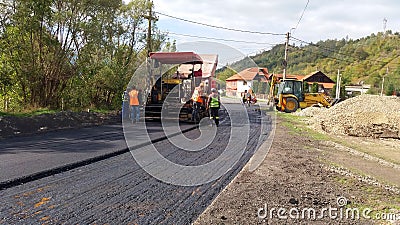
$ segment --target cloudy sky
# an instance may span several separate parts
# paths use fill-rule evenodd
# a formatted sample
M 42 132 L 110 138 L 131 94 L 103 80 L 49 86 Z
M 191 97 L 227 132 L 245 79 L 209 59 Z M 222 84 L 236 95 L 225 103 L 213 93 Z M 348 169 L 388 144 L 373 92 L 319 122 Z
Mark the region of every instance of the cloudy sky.
M 218 42 L 233 47 L 248 56 L 269 49 L 276 44 L 285 42 L 285 36 L 279 34 L 284 34 L 290 31 L 293 37 L 309 42 L 316 42 L 320 40 L 350 38 L 355 39 L 385 30 L 384 22 L 386 18 L 386 30 L 400 31 L 400 0 L 394 0 L 308 0 L 198 0 L 154 0 L 155 10 L 160 13 L 175 17 L 210 25 L 242 30 L 276 34 L 257 34 L 237 32 L 209 27 L 180 20 L 159 14 L 158 28 L 169 33 L 170 40 L 176 40 L 179 48 L 180 44 L 187 42 L 202 41 L 209 41 Z M 293 40 L 291 44 L 301 45 Z M 218 39 L 235 40 L 233 41 L 223 41 Z M 198 38 L 207 37 L 212 39 Z

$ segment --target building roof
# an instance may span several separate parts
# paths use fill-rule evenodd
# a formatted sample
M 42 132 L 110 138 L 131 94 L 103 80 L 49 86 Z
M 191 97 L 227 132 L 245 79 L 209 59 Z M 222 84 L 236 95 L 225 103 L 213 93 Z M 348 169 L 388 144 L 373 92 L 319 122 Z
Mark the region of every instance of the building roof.
M 268 75 L 268 70 L 267 68 L 251 67 L 253 68 L 248 68 L 232 76 L 225 80 L 227 81 L 244 80 L 244 81 L 259 80 L 263 80 L 265 81 Z
M 150 55 L 150 59 L 154 59 L 163 64 L 182 64 L 186 63 L 195 64 L 202 64 L 203 62 L 202 58 L 197 54 L 193 52 L 151 52 Z
M 302 75 L 298 75 L 288 74 L 287 73 L 286 78 L 290 79 L 294 79 L 307 82 L 307 83 L 311 83 L 310 84 L 315 82 L 322 85 L 325 89 L 333 89 L 335 82 L 330 79 L 330 78 L 320 71 L 316 71 L 306 76 Z M 283 79 L 283 74 L 270 74 L 268 78 L 270 81 L 273 75 L 277 77 L 279 79 Z
M 302 75 L 286 74 L 286 78 L 291 79 L 301 80 L 306 76 Z M 279 79 L 283 79 L 283 74 L 272 74 L 267 78 L 270 80 L 272 76 L 273 75 L 274 75 Z
M 325 89 L 333 89 L 333 88 L 335 84 L 333 83 L 320 83 L 318 84 L 322 84 Z
M 238 74 L 236 74 L 226 79 L 226 81 L 232 81 L 239 80 L 243 80 L 243 78 Z
M 215 72 L 218 62 L 218 55 L 214 54 L 198 54 L 201 58 L 203 62 L 203 64 L 202 65 L 198 64 L 193 65 L 189 64 L 183 64 L 178 67 L 178 71 L 180 75 L 183 75 L 183 77 L 187 77 L 188 75 L 192 73 L 192 70 L 196 71 L 200 69 L 201 67 L 202 71 L 202 77 L 205 78 L 212 76 L 214 76 Z
M 316 71 L 312 73 L 311 74 L 307 75 L 302 79 L 303 81 L 312 82 L 317 82 L 322 84 L 323 83 L 331 83 L 335 84 L 336 83 L 322 72 L 320 71 Z

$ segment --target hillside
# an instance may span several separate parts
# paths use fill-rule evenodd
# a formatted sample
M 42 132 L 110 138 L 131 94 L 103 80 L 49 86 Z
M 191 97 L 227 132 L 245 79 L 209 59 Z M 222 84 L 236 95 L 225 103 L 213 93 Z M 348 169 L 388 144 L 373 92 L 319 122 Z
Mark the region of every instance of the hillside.
M 382 85 L 382 77 L 385 76 L 385 93 L 389 94 L 395 90 L 400 90 L 400 34 L 397 32 L 388 31 L 385 33 L 372 34 L 369 36 L 355 40 L 349 39 L 319 41 L 318 43 L 309 43 L 293 37 L 291 38 L 288 53 L 288 74 L 309 74 L 317 70 L 322 71 L 335 81 L 338 69 L 339 69 L 342 75 L 342 81 L 344 85 L 363 82 L 372 86 L 370 93 L 379 93 Z M 266 67 L 272 73 L 282 73 L 283 70 L 282 63 L 284 56 L 284 44 L 272 47 L 272 49 L 251 57 L 260 67 Z M 239 60 L 235 65 L 241 63 Z M 224 73 L 226 71 L 220 71 L 220 73 Z

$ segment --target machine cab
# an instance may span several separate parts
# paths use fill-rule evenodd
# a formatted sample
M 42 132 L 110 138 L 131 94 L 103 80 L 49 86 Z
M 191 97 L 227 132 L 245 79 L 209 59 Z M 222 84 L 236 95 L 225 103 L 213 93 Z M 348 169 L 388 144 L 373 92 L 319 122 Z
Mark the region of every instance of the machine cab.
M 287 95 L 285 94 L 291 95 L 295 95 L 299 102 L 300 102 L 304 100 L 303 89 L 303 84 L 301 81 L 295 80 L 288 79 L 281 81 L 278 87 L 278 95 L 281 94 Z

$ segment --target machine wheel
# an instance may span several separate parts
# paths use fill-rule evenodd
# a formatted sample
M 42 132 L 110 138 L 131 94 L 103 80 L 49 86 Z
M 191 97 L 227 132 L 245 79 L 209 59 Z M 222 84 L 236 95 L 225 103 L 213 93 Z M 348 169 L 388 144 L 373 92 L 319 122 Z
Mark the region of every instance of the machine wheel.
M 299 106 L 299 105 L 298 101 L 294 98 L 287 98 L 286 101 L 286 105 L 284 111 L 287 113 L 291 113 L 297 111 L 297 110 Z

